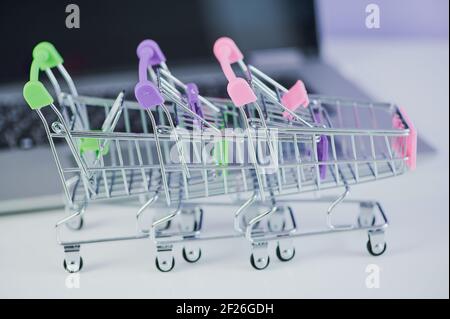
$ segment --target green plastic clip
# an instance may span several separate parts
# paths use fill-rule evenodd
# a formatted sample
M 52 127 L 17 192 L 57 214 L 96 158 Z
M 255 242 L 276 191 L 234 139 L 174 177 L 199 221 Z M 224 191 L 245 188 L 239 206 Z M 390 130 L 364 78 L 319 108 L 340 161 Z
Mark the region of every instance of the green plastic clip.
M 228 148 L 229 142 L 225 139 L 222 140 L 216 143 L 213 153 L 216 161 L 219 166 L 226 167 L 228 166 Z M 226 123 L 228 118 L 228 114 L 226 112 L 224 115 L 224 122 Z M 223 129 L 225 126 L 224 124 L 221 128 Z M 227 175 L 227 171 L 225 171 L 224 174 Z
M 25 100 L 31 109 L 39 109 L 49 105 L 54 102 L 53 98 L 45 87 L 39 80 L 39 71 L 55 67 L 58 65 L 63 63 L 63 59 L 52 44 L 48 42 L 40 42 L 33 50 L 33 60 L 30 71 L 30 81 L 26 83 L 23 89 L 23 95 Z
M 53 98 L 44 86 L 40 81 L 30 81 L 25 84 L 23 91 L 23 95 L 25 100 L 31 109 L 39 109 L 45 106 L 47 106 L 53 103 Z
M 216 143 L 215 147 L 214 148 L 214 156 L 218 165 L 226 167 L 228 164 L 228 142 L 227 140 L 223 140 L 221 141 Z
M 81 138 L 79 148 L 80 146 L 80 154 L 82 155 L 88 152 L 95 152 L 96 156 L 99 157 L 101 148 L 101 143 L 100 139 L 96 138 Z M 109 143 L 105 143 L 105 144 L 101 153 L 103 156 L 108 154 L 109 150 Z
M 38 61 L 39 67 L 43 72 L 47 69 L 55 67 L 63 63 L 63 59 L 59 53 L 51 43 L 47 42 L 41 42 L 34 47 L 32 55 L 34 60 Z

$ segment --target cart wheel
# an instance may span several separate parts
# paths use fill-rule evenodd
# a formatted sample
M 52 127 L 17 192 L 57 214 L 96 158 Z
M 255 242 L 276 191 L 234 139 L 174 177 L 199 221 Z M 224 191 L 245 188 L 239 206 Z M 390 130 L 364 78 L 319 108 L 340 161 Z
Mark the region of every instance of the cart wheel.
M 276 250 L 276 254 L 280 261 L 286 262 L 291 260 L 294 258 L 295 254 L 295 248 L 293 247 L 290 249 L 285 249 L 282 251 L 279 244 L 278 243 Z
M 374 226 L 376 222 L 376 218 L 374 215 L 372 218 L 368 220 L 366 219 L 362 219 L 360 215 L 357 220 L 359 226 L 362 227 L 367 227 Z
M 244 215 L 242 218 L 244 224 L 247 225 L 252 218 L 249 218 Z M 258 229 L 260 227 L 261 223 L 261 221 L 259 221 L 255 223 L 253 227 L 255 228 L 253 229 Z
M 272 232 L 279 232 L 285 230 L 286 225 L 286 221 L 283 220 L 283 221 L 279 227 L 278 225 L 276 226 L 272 225 L 273 222 L 269 219 L 268 224 L 268 229 Z
M 83 227 L 84 223 L 84 220 L 82 216 L 81 216 L 75 220 L 72 221 L 67 223 L 66 226 L 68 228 L 72 230 L 79 230 Z
M 171 226 L 172 220 L 167 221 L 165 224 L 162 224 L 157 227 L 158 231 L 164 231 L 168 230 Z
M 187 250 L 184 246 L 182 250 L 182 255 L 185 260 L 190 263 L 194 263 L 198 261 L 201 257 L 201 250 L 200 248 L 196 249 L 193 249 Z
M 175 265 L 175 261 L 174 257 L 172 257 L 171 262 L 162 261 L 164 262 L 160 263 L 158 257 L 156 257 L 155 262 L 155 264 L 158 270 L 162 272 L 169 272 L 173 269 Z
M 367 249 L 369 253 L 373 256 L 380 256 L 385 252 L 387 248 L 387 244 L 385 243 L 383 243 L 383 246 L 379 245 L 373 248 L 372 245 L 370 238 L 367 243 Z
M 191 224 L 193 225 L 182 225 L 180 222 L 180 231 L 185 233 L 189 233 L 194 232 L 197 230 L 198 226 L 198 222 L 196 221 L 195 221 Z M 192 226 L 193 227 L 188 227 L 188 226 Z M 187 227 L 182 227 L 185 226 Z
M 166 224 L 164 230 L 168 230 L 171 226 L 172 224 L 172 220 L 169 220 Z
M 83 260 L 81 256 L 79 259 L 79 263 L 77 264 L 67 264 L 66 259 L 64 259 L 63 264 L 65 270 L 70 273 L 76 273 L 80 271 L 82 269 L 83 265 Z
M 258 270 L 262 270 L 267 268 L 270 262 L 270 257 L 268 256 L 265 258 L 258 258 L 257 261 L 252 253 L 250 259 L 251 264 L 254 268 Z

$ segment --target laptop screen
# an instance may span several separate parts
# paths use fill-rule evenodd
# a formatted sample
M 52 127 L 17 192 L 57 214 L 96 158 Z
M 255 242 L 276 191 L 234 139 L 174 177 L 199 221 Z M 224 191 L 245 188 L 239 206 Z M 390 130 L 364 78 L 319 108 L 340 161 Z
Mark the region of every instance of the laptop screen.
M 127 69 L 134 66 L 137 60 L 135 50 L 138 43 L 143 39 L 150 38 L 158 42 L 171 64 L 185 63 L 213 62 L 212 47 L 216 38 L 226 35 L 234 38 L 242 50 L 247 53 L 253 50 L 286 47 L 299 47 L 303 52 L 314 54 L 317 50 L 314 1 L 280 0 L 198 0 L 130 1 L 118 0 L 98 1 L 76 0 L 80 13 L 80 29 L 70 29 L 66 27 L 66 7 L 69 2 L 61 1 L 0 2 L 0 30 L 3 44 L 7 44 L 0 52 L 3 63 L 0 75 L 0 84 L 26 80 L 30 65 L 32 48 L 41 41 L 51 41 L 64 58 L 72 74 L 91 74 L 95 72 L 112 72 Z

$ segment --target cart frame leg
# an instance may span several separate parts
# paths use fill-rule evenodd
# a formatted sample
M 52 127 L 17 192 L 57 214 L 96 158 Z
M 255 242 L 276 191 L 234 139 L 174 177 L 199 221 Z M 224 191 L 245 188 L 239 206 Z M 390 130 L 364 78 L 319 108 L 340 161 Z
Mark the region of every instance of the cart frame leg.
M 66 204 L 66 212 L 68 212 L 67 216 L 76 215 L 70 219 L 66 224 L 66 227 L 72 230 L 80 230 L 83 226 L 84 222 L 84 218 L 83 217 L 85 213 L 86 208 L 86 204 L 79 205 L 75 204 Z
M 267 224 L 269 231 L 274 232 L 279 232 L 284 230 L 286 225 L 286 221 L 284 208 L 285 209 L 290 209 L 287 207 L 279 206 L 281 207 L 277 207 L 277 209 L 269 218 Z
M 375 207 L 375 203 L 363 201 L 359 205 L 359 214 L 357 222 L 360 227 L 370 227 L 375 225 L 376 219 L 375 213 L 374 211 Z

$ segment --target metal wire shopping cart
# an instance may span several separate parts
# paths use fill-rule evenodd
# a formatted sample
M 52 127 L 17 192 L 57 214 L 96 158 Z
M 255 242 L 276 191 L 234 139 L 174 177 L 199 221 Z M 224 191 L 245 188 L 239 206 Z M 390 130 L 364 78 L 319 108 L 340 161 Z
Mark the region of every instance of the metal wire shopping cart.
M 214 171 L 199 171 L 197 163 L 208 142 L 223 124 L 220 110 L 195 92 L 195 87 L 185 85 L 174 77 L 172 81 L 192 91 L 182 96 L 168 86 L 158 88 L 150 82 L 145 80 L 149 59 L 140 57 L 140 81 L 136 87 L 136 94 L 140 103 L 126 101 L 122 91 L 115 100 L 96 97 L 79 96 L 69 75 L 62 65 L 62 58 L 50 43 L 41 43 L 34 49 L 30 80 L 24 87 L 24 96 L 31 108 L 35 110 L 43 122 L 62 183 L 70 215 L 57 223 L 57 233 L 62 225 L 71 225 L 75 228 L 80 228 L 87 203 L 93 201 L 142 196 L 147 197 L 136 215 L 138 232 L 132 235 L 70 241 L 57 240 L 65 249 L 64 267 L 71 272 L 81 270 L 82 262 L 79 251 L 82 244 L 133 239 L 149 238 L 151 231 L 142 227 L 141 218 L 144 212 L 163 195 L 166 207 L 172 207 L 170 211 L 154 221 L 151 226 L 158 233 L 153 237 L 157 240 L 168 227 L 160 227 L 168 224 L 175 216 L 183 215 L 181 231 L 171 234 L 183 237 L 195 237 L 201 228 L 202 211 L 190 205 L 181 204 L 184 198 L 191 199 L 208 192 L 208 182 L 215 179 Z M 160 270 L 166 271 L 174 267 L 168 244 L 159 244 L 156 264 Z M 58 100 L 59 108 L 54 104 L 52 97 L 39 80 L 39 69 L 44 70 L 52 83 Z M 75 165 L 63 166 L 61 149 L 54 145 L 57 139 L 63 139 L 68 146 Z M 68 84 L 70 93 L 63 92 L 51 69 L 57 67 Z M 182 253 L 187 260 L 192 262 L 200 259 L 200 251 L 185 248 Z M 187 162 L 189 157 L 184 145 L 185 140 L 195 146 L 193 154 L 194 160 Z M 158 46 L 153 41 L 152 48 L 161 59 L 157 65 L 165 66 L 163 55 Z M 104 118 L 101 128 L 91 126 L 90 120 L 99 116 Z M 138 56 L 142 51 L 148 42 L 144 42 L 138 49 Z M 197 102 L 197 112 L 190 109 Z M 191 133 L 195 125 L 196 135 Z M 200 102 L 205 106 L 200 109 Z
M 277 241 L 277 255 L 283 262 L 292 259 L 295 253 L 291 238 L 301 236 L 351 230 L 367 230 L 369 238 L 367 249 L 373 255 L 382 255 L 386 249 L 384 230 L 388 225 L 388 219 L 377 201 L 346 201 L 359 204 L 360 212 L 355 224 L 347 225 L 337 225 L 333 223 L 332 214 L 338 204 L 343 203 L 349 193 L 351 185 L 399 175 L 416 166 L 416 152 L 417 134 L 405 111 L 391 104 L 367 102 L 321 96 L 308 96 L 302 82 L 298 81 L 289 91 L 257 68 L 245 65 L 242 53 L 230 38 L 219 38 L 214 45 L 214 52 L 228 81 L 227 91 L 234 105 L 239 109 L 240 125 L 247 130 L 247 140 L 257 157 L 257 139 L 252 138 L 252 130 L 262 130 L 266 140 L 266 154 L 276 166 L 270 173 L 255 159 L 252 171 L 256 185 L 254 194 L 235 213 L 235 228 L 246 236 L 252 245 L 251 264 L 258 269 L 264 269 L 269 265 L 268 241 Z M 344 193 L 335 199 L 323 198 L 316 201 L 331 201 L 327 214 L 327 228 L 316 231 L 298 231 L 294 214 L 289 207 L 280 206 L 276 200 L 282 195 L 324 190 L 330 188 L 344 188 Z M 263 205 L 268 197 L 267 210 L 257 214 L 248 208 L 256 202 Z M 232 67 L 235 62 L 246 79 L 237 77 Z M 268 220 L 268 227 L 261 227 L 263 220 Z M 222 101 L 226 106 L 228 101 Z
M 62 65 L 62 59 L 53 47 L 46 43 L 37 46 L 33 53 L 34 58 L 30 78 L 24 89 L 24 98 L 42 119 L 62 182 L 71 215 L 57 223 L 57 228 L 75 221 L 78 225 L 88 202 L 136 196 L 146 197 L 136 215 L 137 233 L 132 235 L 72 241 L 59 240 L 65 251 L 65 268 L 72 273 L 81 269 L 80 245 L 119 240 L 153 238 L 157 247 L 156 265 L 160 271 L 169 271 L 174 267 L 173 245 L 182 245 L 184 259 L 193 263 L 201 257 L 198 241 L 245 237 L 252 243 L 251 264 L 259 270 L 269 265 L 268 242 L 277 242 L 277 256 L 284 261 L 292 259 L 295 253 L 291 239 L 300 236 L 346 230 L 367 230 L 369 234 L 368 250 L 375 255 L 383 253 L 385 248 L 383 232 L 388 222 L 379 203 L 374 201 L 347 201 L 360 205 L 359 223 L 355 225 L 334 225 L 331 218 L 334 208 L 347 196 L 350 185 L 401 174 L 415 165 L 415 132 L 404 112 L 393 105 L 352 101 L 316 96 L 308 97 L 300 81 L 289 91 L 255 68 L 244 64 L 241 53 L 229 38 L 215 45 L 215 52 L 232 83 L 229 90 L 232 100 L 201 97 L 195 85 L 184 83 L 171 74 L 165 62 L 165 58 L 155 41 L 146 40 L 138 47 L 139 81 L 134 92 L 139 103 L 125 100 L 123 92 L 114 100 L 95 97 L 78 96 L 72 81 Z M 293 212 L 279 196 L 344 187 L 345 193 L 337 199 L 321 198 L 331 203 L 328 213 L 328 229 L 316 231 L 300 231 Z M 203 222 L 203 211 L 194 201 L 208 197 L 229 194 L 248 194 L 249 198 L 233 213 L 235 229 L 226 235 L 200 233 Z M 63 167 L 55 143 L 56 139 L 64 139 L 75 162 L 71 167 Z M 53 99 L 38 79 L 39 68 L 46 72 L 56 92 L 59 108 L 54 105 Z M 53 67 L 58 67 L 68 84 L 70 93 L 64 93 L 52 72 Z M 159 208 L 162 214 L 146 224 L 143 217 L 150 206 Z M 235 77 L 231 67 L 237 61 L 246 75 L 246 80 Z M 102 127 L 92 127 L 90 118 L 99 114 L 104 118 Z M 393 127 L 377 127 L 379 117 L 389 118 Z M 177 217 L 180 221 L 180 229 L 170 225 Z

